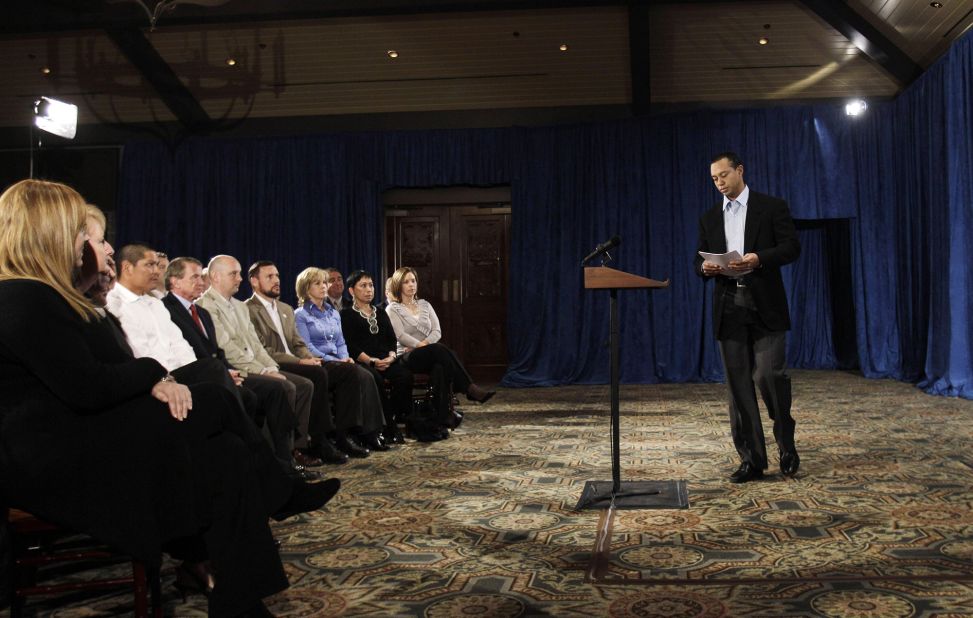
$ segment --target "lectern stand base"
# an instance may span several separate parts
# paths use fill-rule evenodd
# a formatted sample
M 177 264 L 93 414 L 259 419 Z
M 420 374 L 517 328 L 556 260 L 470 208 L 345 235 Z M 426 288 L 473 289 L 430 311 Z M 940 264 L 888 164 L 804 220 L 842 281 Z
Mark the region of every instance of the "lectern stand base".
M 689 507 L 686 481 L 625 481 L 620 483 L 620 489 L 614 496 L 614 509 L 685 509 Z M 589 510 L 608 509 L 612 503 L 612 481 L 587 481 L 575 510 Z

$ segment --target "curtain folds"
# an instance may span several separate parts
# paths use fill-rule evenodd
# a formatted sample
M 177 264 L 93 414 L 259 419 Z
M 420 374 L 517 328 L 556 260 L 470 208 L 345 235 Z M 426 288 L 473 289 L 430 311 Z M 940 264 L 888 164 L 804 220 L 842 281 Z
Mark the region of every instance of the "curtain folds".
M 143 239 L 174 255 L 234 254 L 246 268 L 254 259 L 275 259 L 284 278 L 284 300 L 293 300 L 292 277 L 307 265 L 365 268 L 380 276 L 383 250 L 381 192 L 387 188 L 510 184 L 513 198 L 508 331 L 510 364 L 503 383 L 512 386 L 607 382 L 608 293 L 584 291 L 579 261 L 594 245 L 618 233 L 623 243 L 614 254 L 616 268 L 672 283 L 665 290 L 621 292 L 622 377 L 625 382 L 670 382 L 723 379 L 711 323 L 711 289 L 691 269 L 700 214 L 719 200 L 707 174 L 711 155 L 728 149 L 741 153 L 749 186 L 787 199 L 799 224 L 802 257 L 784 271 L 794 326 L 789 336 L 788 361 L 795 367 L 834 368 L 858 364 L 865 375 L 916 381 L 929 392 L 973 398 L 973 339 L 968 324 L 973 306 L 973 276 L 966 257 L 973 248 L 973 37 L 968 35 L 894 102 L 873 105 L 864 117 L 851 119 L 836 105 L 686 113 L 573 126 L 341 134 L 286 138 L 188 140 L 173 151 L 158 143 L 140 142 L 125 146 L 116 235 L 122 241 Z

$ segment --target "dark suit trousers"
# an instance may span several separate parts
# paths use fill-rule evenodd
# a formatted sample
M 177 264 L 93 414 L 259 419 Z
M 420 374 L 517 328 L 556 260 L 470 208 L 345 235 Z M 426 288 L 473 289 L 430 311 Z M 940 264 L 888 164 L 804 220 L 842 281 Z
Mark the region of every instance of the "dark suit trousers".
M 286 374 L 294 374 L 310 381 L 313 386 L 313 392 L 310 404 L 306 435 L 312 442 L 320 444 L 327 434 L 335 430 L 335 423 L 331 408 L 330 395 L 329 373 L 323 367 L 319 366 L 285 362 L 280 364 L 280 370 Z M 297 440 L 298 445 L 302 447 L 306 446 L 306 440 Z
M 297 423 L 290 400 L 293 395 L 294 387 L 289 381 L 251 374 L 244 380 L 244 386 L 255 394 L 258 400 L 258 408 L 267 422 L 261 422 L 259 416 L 255 421 L 261 426 L 265 424 L 274 454 L 286 469 L 290 471 L 294 441 L 294 433 Z
M 733 441 L 741 459 L 762 470 L 768 467 L 765 440 L 754 386 L 758 389 L 774 425 L 774 436 L 780 451 L 794 451 L 795 422 L 791 414 L 791 382 L 786 372 L 785 353 L 786 331 L 768 331 L 761 321 L 748 289 L 732 288 L 726 294 L 719 337 L 720 350 L 725 369 L 729 395 L 729 414 Z
M 419 373 L 428 373 L 433 387 L 434 406 L 439 420 L 444 423 L 448 423 L 450 419 L 450 406 L 453 392 L 465 393 L 472 382 L 471 378 L 465 368 L 450 348 L 438 343 L 433 343 L 410 351 L 403 355 L 401 359 L 412 372 Z
M 315 387 L 311 380 L 301 375 L 281 369 L 280 373 L 287 378 L 288 388 L 288 399 L 297 422 L 297 436 L 295 440 L 295 446 L 306 447 L 308 439 L 312 405 Z

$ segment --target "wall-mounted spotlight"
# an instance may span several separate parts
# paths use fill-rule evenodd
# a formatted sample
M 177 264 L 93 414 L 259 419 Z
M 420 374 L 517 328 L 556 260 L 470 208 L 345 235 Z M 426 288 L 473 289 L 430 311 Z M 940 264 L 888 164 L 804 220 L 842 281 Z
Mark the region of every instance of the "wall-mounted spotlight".
M 858 116 L 863 114 L 867 110 L 867 105 L 865 101 L 861 99 L 857 99 L 846 104 L 845 109 L 846 115 L 851 116 Z
M 72 140 L 76 134 L 78 111 L 77 106 L 46 97 L 42 97 L 34 103 L 34 125 L 44 131 Z
M 386 53 L 389 58 L 393 59 L 397 58 L 400 54 L 395 50 L 390 50 L 392 49 L 386 51 Z

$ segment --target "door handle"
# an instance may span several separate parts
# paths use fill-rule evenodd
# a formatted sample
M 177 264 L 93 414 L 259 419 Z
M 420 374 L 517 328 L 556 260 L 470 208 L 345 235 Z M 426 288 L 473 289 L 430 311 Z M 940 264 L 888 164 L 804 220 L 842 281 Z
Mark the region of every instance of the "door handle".
M 444 303 L 449 301 L 449 281 L 444 279 L 442 282 L 442 300 Z
M 453 302 L 460 302 L 460 283 L 459 279 L 453 279 Z

